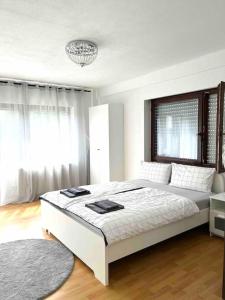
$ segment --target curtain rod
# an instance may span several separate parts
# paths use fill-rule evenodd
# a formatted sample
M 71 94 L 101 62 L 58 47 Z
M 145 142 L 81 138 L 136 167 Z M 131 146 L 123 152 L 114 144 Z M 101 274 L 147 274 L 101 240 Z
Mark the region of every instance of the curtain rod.
M 21 85 L 25 83 L 26 84 L 29 86 L 38 86 L 42 87 L 46 86 L 60 88 L 58 89 L 63 88 L 78 91 L 87 92 L 91 92 L 92 90 L 87 88 L 71 86 L 69 85 L 58 84 L 46 82 L 41 82 L 30 80 L 24 80 L 8 78 L 0 78 L 0 83 L 6 83 L 11 82 L 15 84 Z

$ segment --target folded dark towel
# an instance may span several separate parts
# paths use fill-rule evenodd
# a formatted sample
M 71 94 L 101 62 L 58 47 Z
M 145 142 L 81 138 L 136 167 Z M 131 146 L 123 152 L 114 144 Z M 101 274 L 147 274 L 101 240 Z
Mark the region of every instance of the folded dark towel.
M 72 198 L 86 195 L 90 194 L 90 191 L 82 188 L 71 188 L 64 190 L 60 191 L 60 193 L 70 198 Z
M 95 202 L 94 204 L 103 209 L 107 211 L 111 211 L 116 209 L 117 208 L 123 208 L 123 206 L 117 203 L 106 199 L 107 200 L 103 200 Z
M 91 204 L 85 204 L 85 208 L 86 207 L 100 214 L 104 214 L 108 212 L 107 211 L 99 207 L 93 203 L 89 203 Z
M 83 188 L 70 188 L 66 190 L 71 193 L 72 193 L 77 196 L 78 195 L 85 195 L 90 194 L 90 191 Z
M 92 203 L 86 204 L 85 205 L 85 206 L 100 214 L 109 213 L 109 212 L 118 211 L 116 210 L 124 209 L 124 206 L 115 202 L 108 200 L 103 200 Z

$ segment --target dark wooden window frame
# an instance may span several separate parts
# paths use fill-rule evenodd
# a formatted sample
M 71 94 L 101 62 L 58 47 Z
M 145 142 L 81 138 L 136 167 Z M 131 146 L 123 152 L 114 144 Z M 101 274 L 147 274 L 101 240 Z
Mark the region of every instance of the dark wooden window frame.
M 223 137 L 225 134 L 223 126 L 224 110 L 224 102 L 225 86 L 225 82 L 221 82 L 218 86 L 217 91 L 218 89 L 218 93 L 217 116 L 217 134 L 216 138 L 217 140 L 216 145 L 217 143 L 216 156 L 216 170 L 219 172 L 223 172 L 225 171 L 224 167 L 222 163 L 222 151 Z
M 218 132 L 217 135 L 216 160 L 216 164 L 211 164 L 207 163 L 207 156 L 208 134 L 208 100 L 210 94 L 217 94 L 217 129 L 219 123 L 220 132 L 220 136 L 223 122 L 220 120 L 223 120 L 223 115 L 221 115 L 221 107 L 223 103 L 221 94 L 219 96 L 219 92 L 224 95 L 224 85 L 219 89 L 213 88 L 176 95 L 159 98 L 151 100 L 151 160 L 159 162 L 173 162 L 191 165 L 210 167 L 215 167 L 216 165 L 217 170 L 221 171 L 221 161 L 222 145 L 221 138 L 218 138 Z M 197 159 L 190 159 L 171 157 L 160 156 L 155 152 L 156 148 L 156 143 L 155 112 L 156 107 L 160 104 L 185 100 L 192 100 L 194 99 L 198 99 L 198 148 Z M 220 119 L 218 116 L 220 113 Z M 217 159 L 218 156 L 221 159 Z M 220 165 L 220 170 L 218 167 Z M 217 154 L 220 153 L 220 156 Z

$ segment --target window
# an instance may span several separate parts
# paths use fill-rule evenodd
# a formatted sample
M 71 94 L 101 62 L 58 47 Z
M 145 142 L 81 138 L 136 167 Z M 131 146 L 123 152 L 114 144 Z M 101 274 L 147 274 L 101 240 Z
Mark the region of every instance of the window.
M 21 104 L 17 106 L 17 111 L 13 106 L 0 104 L 0 128 L 5 129 L 0 131 L 1 156 L 7 157 L 10 156 L 10 162 L 7 160 L 7 165 L 17 169 L 21 168 L 26 169 L 29 161 L 29 167 L 36 171 L 44 167 L 50 166 L 55 166 L 72 163 L 78 164 L 77 150 L 76 141 L 78 140 L 74 109 L 73 107 L 63 107 L 27 105 L 27 106 Z M 23 114 L 25 110 L 27 114 Z
M 217 116 L 217 94 L 215 93 L 209 95 L 208 104 L 208 134 L 207 153 L 207 162 L 210 164 L 215 164 L 216 162 L 216 136 Z
M 42 106 L 41 109 L 36 106 L 31 106 L 29 109 L 28 123 L 29 121 L 29 151 L 33 169 L 37 170 L 44 165 L 45 166 L 54 166 L 72 163 L 78 165 L 78 156 L 77 154 L 78 150 L 76 146 L 78 138 L 77 133 L 78 129 L 76 123 L 74 109 L 73 107 L 48 107 Z M 39 146 L 43 144 L 43 148 Z
M 221 158 L 219 161 L 217 155 L 218 144 L 220 143 L 220 151 L 222 154 L 222 148 L 225 143 L 225 138 L 223 142 L 218 140 L 217 131 L 218 113 L 219 109 L 218 105 L 219 101 L 219 89 L 214 88 L 206 90 L 161 98 L 152 100 L 151 103 L 151 112 L 152 124 L 151 135 L 152 147 L 151 152 L 153 161 L 168 162 L 179 162 L 187 164 L 207 166 L 215 166 L 220 164 L 221 171 Z M 225 122 L 221 122 L 221 132 L 225 131 Z M 224 89 L 221 88 L 221 92 L 224 96 Z M 224 117 L 221 115 L 221 121 Z M 220 135 L 225 137 L 225 134 Z
M 161 103 L 156 106 L 155 113 L 156 126 L 157 130 L 156 148 L 157 155 L 161 157 L 169 157 L 191 159 L 197 159 L 198 151 L 198 99 L 194 99 L 189 101 L 185 100 L 166 103 Z

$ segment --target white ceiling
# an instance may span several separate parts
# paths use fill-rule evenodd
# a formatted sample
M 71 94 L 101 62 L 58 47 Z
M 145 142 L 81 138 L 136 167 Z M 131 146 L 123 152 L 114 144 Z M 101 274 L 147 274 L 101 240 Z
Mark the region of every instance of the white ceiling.
M 0 77 L 5 77 L 71 84 L 80 86 L 97 87 L 108 85 L 139 76 L 164 67 L 188 60 L 220 49 L 225 48 L 225 0 L 219 0 L 86 0 L 0 0 Z M 72 39 L 89 39 L 99 44 L 99 54 L 95 62 L 89 66 L 81 68 L 68 59 L 65 53 L 65 44 Z

